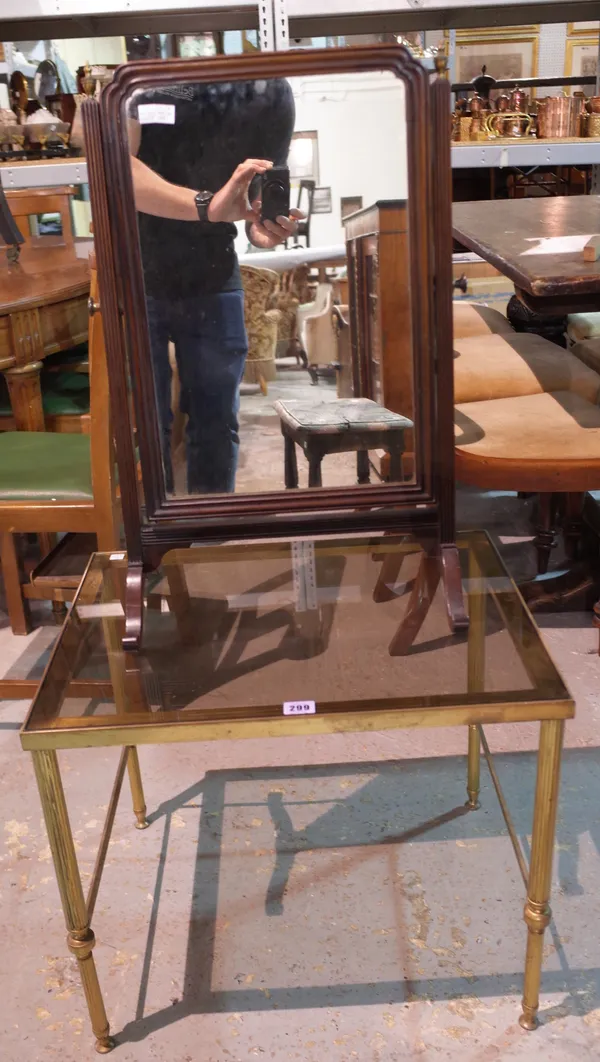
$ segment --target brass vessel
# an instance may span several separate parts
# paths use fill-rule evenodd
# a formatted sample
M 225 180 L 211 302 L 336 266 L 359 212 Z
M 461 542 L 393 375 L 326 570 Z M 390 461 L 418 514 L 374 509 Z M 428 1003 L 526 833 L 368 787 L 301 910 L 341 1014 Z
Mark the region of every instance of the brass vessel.
M 489 115 L 486 121 L 485 126 L 486 133 L 491 137 L 506 138 L 522 138 L 528 136 L 532 127 L 533 121 L 530 115 L 518 112 L 496 112 Z

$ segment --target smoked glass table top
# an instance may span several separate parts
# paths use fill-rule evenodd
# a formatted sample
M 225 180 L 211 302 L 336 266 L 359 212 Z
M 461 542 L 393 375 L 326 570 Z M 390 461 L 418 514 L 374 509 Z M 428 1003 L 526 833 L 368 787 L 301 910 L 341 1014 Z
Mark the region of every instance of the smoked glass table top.
M 143 641 L 140 653 L 124 653 L 121 647 L 126 561 L 125 554 L 94 554 L 21 734 L 24 748 L 39 749 L 251 736 L 571 717 L 574 709 L 570 696 L 520 595 L 484 532 L 462 534 L 458 541 L 470 624 L 469 631 L 451 634 L 436 557 L 405 537 L 376 536 L 191 547 L 165 555 L 161 568 L 146 576 Z

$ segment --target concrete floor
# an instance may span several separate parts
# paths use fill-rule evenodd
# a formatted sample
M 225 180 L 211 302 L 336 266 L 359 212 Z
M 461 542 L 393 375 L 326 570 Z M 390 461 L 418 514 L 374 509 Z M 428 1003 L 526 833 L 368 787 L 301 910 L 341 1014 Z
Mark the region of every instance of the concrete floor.
M 599 663 L 589 612 L 539 616 L 545 638 L 577 701 L 577 718 L 567 726 L 553 899 L 554 921 L 546 939 L 541 1028 L 531 1035 L 517 1026 L 524 956 L 523 888 L 487 771 L 483 769 L 481 811 L 464 814 L 466 732 L 456 729 L 142 748 L 140 755 L 151 825 L 146 832 L 135 831 L 127 792 L 122 795 L 94 921 L 97 965 L 122 1062 L 246 1062 L 250 1059 L 359 1062 L 503 1062 L 589 1060 L 600 1058 L 600 855 Z M 18 732 L 27 704 L 0 702 L 0 786 L 4 845 L 0 847 L 0 938 L 1 1062 L 96 1057 L 75 962 L 68 956 L 62 915 L 30 760 L 20 749 Z M 89 879 L 117 761 L 114 749 L 60 754 L 84 883 Z M 509 495 L 459 493 L 460 526 L 489 528 L 511 569 L 520 578 L 533 575 L 528 503 Z M 529 844 L 537 727 L 522 725 L 488 728 L 517 828 L 526 848 Z M 0 603 L 0 674 L 39 676 L 56 633 L 47 608 L 37 608 L 38 628 L 26 639 L 12 638 Z M 241 410 L 247 424 L 271 423 L 269 402 L 256 395 Z

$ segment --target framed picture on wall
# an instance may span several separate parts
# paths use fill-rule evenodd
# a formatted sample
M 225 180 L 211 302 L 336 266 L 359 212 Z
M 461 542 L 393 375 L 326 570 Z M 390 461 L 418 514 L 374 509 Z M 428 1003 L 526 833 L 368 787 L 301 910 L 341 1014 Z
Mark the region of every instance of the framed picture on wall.
M 484 65 L 488 74 L 497 80 L 506 79 L 518 80 L 537 76 L 538 35 L 529 37 L 488 37 L 477 39 L 457 40 L 455 51 L 455 80 L 460 83 L 468 83 L 481 74 Z
M 465 29 L 458 29 L 456 32 L 456 44 L 471 40 L 494 40 L 506 38 L 512 39 L 533 37 L 539 35 L 539 25 L 533 24 L 526 24 L 528 25 L 492 27 Z M 448 36 L 448 31 L 445 31 L 445 35 Z
M 297 181 L 304 179 L 314 180 L 317 185 L 319 181 L 318 136 L 317 131 L 302 131 L 293 134 L 288 157 L 288 165 L 290 172 L 290 180 Z
M 569 36 L 598 35 L 600 31 L 600 21 L 578 21 L 568 23 L 568 27 L 567 31 Z
M 222 45 L 219 39 L 221 35 L 210 32 L 188 35 L 176 35 L 176 49 L 175 53 L 177 57 L 189 59 L 200 57 L 212 57 L 222 52 Z
M 589 38 L 582 40 L 571 38 L 567 40 L 565 63 L 565 76 L 575 76 L 579 75 L 595 77 L 598 63 L 598 42 Z M 569 93 L 580 89 L 588 96 L 593 96 L 595 92 L 594 85 L 570 85 Z
M 327 214 L 332 213 L 332 192 L 330 187 L 316 187 L 313 192 L 312 211 L 315 214 Z

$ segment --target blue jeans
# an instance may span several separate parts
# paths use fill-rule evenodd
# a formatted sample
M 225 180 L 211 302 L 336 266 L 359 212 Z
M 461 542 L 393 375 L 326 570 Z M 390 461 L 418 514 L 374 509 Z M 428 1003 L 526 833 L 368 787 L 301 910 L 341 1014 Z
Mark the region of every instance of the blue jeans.
M 171 455 L 171 433 L 173 417 L 171 406 L 171 370 L 168 357 L 168 341 L 174 343 L 181 388 L 181 409 L 188 417 L 186 433 L 187 487 L 189 493 L 210 493 L 233 492 L 239 448 L 239 390 L 247 354 L 247 340 L 244 323 L 244 296 L 242 290 L 207 294 L 170 301 L 147 296 L 147 309 L 166 489 L 170 493 L 174 488 Z

